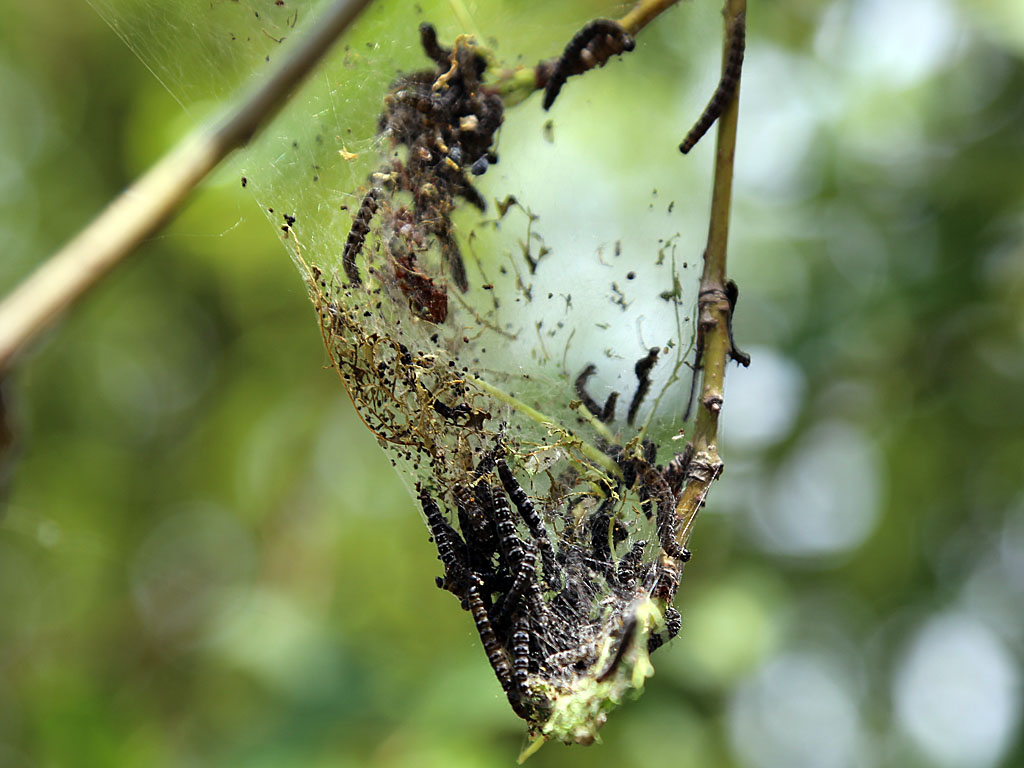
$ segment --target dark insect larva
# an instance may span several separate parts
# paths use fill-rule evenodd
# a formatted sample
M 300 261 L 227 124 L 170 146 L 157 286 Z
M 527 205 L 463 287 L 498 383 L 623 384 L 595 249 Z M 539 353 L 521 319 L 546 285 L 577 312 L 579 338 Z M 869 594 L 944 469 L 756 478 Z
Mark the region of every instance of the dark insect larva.
M 497 487 L 493 487 L 490 494 L 491 500 L 490 510 L 493 515 L 498 539 L 498 543 L 502 553 L 507 559 L 510 566 L 515 567 L 522 561 L 524 554 L 524 543 L 516 533 L 515 523 L 507 500 L 502 490 Z
M 688 153 L 710 128 L 734 98 L 738 89 L 745 49 L 745 15 L 741 14 L 735 20 L 729 42 L 729 53 L 718 85 L 704 111 L 685 137 L 679 148 L 683 154 Z
M 459 424 L 462 418 L 472 416 L 473 412 L 472 407 L 467 404 L 463 403 L 453 407 L 448 406 L 439 400 L 435 400 L 432 404 L 433 410 L 443 417 L 446 420 L 453 424 Z
M 634 370 L 638 380 L 638 386 L 630 404 L 627 416 L 627 424 L 633 425 L 639 408 L 651 386 L 650 377 L 650 372 L 657 360 L 660 349 L 656 347 L 650 349 L 647 355 L 636 363 Z
M 545 89 L 543 107 L 546 111 L 552 106 L 567 78 L 571 76 L 581 74 L 592 68 L 604 65 L 611 56 L 634 50 L 634 39 L 615 21 L 607 19 L 597 19 L 584 26 L 569 42 L 548 77 Z
M 682 454 L 675 454 L 673 458 L 665 468 L 662 474 L 666 482 L 669 486 L 674 496 L 678 497 L 681 492 L 690 461 L 694 452 L 693 444 L 688 444 Z
M 640 466 L 640 472 L 642 479 L 650 494 L 657 501 L 657 530 L 660 544 L 665 554 L 674 559 L 684 562 L 689 559 L 690 553 L 675 540 L 680 521 L 675 508 L 676 504 L 676 499 L 667 483 L 660 472 L 647 462 L 643 462 Z
M 514 690 L 513 680 L 505 650 L 501 645 L 495 633 L 486 608 L 482 599 L 479 586 L 474 583 L 467 591 L 467 603 L 474 620 L 480 638 L 489 661 L 503 690 L 511 696 Z
M 369 229 L 370 223 L 377 210 L 381 193 L 379 188 L 373 187 L 367 193 L 362 202 L 352 225 L 343 253 L 343 264 L 344 270 L 350 282 L 357 285 L 361 283 L 359 272 L 355 261 L 363 246 Z
M 453 494 L 455 500 L 459 525 L 462 535 L 466 538 L 470 565 L 474 570 L 484 567 L 486 558 L 490 553 L 496 550 L 496 533 L 494 529 L 493 522 L 487 519 L 472 493 L 467 488 L 459 486 L 454 489 Z
M 631 613 L 623 626 L 622 630 L 615 654 L 610 661 L 605 669 L 596 678 L 597 682 L 602 682 L 612 675 L 624 657 L 631 643 L 637 627 L 637 620 L 636 615 Z
M 497 460 L 496 465 L 502 485 L 529 529 L 542 559 L 545 580 L 551 588 L 558 589 L 561 585 L 561 569 L 558 565 L 553 547 L 546 530 L 529 497 L 518 483 L 504 460 Z
M 616 571 L 616 579 L 623 588 L 630 589 L 634 587 L 638 577 L 638 572 L 647 543 L 644 539 L 635 542 L 631 548 L 619 561 Z
M 530 646 L 529 625 L 524 614 L 519 612 L 513 622 L 512 644 L 513 674 L 517 689 L 523 694 L 528 694 L 527 682 L 529 673 L 529 660 Z
M 730 279 L 726 281 L 725 288 L 726 297 L 729 303 L 729 317 L 728 330 L 730 346 L 729 354 L 731 359 L 744 367 L 749 367 L 751 359 L 749 354 L 741 350 L 736 346 L 733 334 L 733 319 L 739 294 L 739 288 L 735 281 Z
M 449 267 L 449 273 L 454 283 L 464 292 L 468 290 L 469 285 L 464 263 L 460 250 L 454 237 L 449 233 L 440 233 L 439 238 L 442 254 Z
M 666 628 L 669 640 L 677 636 L 681 628 L 681 616 L 678 610 L 669 605 L 665 612 Z
M 662 558 L 659 562 L 657 579 L 651 593 L 652 599 L 661 599 L 667 603 L 671 603 L 678 589 L 681 572 L 678 562 L 669 558 Z
M 596 372 L 595 364 L 588 364 L 575 380 L 575 392 L 589 412 L 603 423 L 609 423 L 614 417 L 614 413 L 619 393 L 613 391 L 607 398 L 603 407 L 598 404 L 586 391 L 586 384 L 590 377 Z
M 519 603 L 520 599 L 525 593 L 529 584 L 533 583 L 536 573 L 536 559 L 533 551 L 526 551 L 524 555 L 514 582 L 502 599 L 500 603 L 496 605 L 493 613 L 494 621 L 500 624 L 511 610 Z
M 443 47 L 439 44 L 436 31 L 433 25 L 427 22 L 420 24 L 419 29 L 422 47 L 427 55 L 442 69 L 447 69 L 451 63 L 452 49 Z
M 681 628 L 681 615 L 673 606 L 667 606 L 665 613 L 665 628 L 664 637 L 660 634 L 651 635 L 648 639 L 648 652 L 651 653 L 656 650 L 664 644 L 666 640 L 670 640 L 677 636 Z
M 547 533 L 528 496 L 516 480 L 504 459 L 499 459 L 494 462 L 501 482 L 506 492 L 519 511 L 535 539 L 547 539 Z
M 421 490 L 419 498 L 440 559 L 444 565 L 447 584 L 451 585 L 457 575 L 461 575 L 462 565 L 465 559 L 464 555 L 465 545 L 455 530 L 448 524 L 434 500 L 425 492 Z

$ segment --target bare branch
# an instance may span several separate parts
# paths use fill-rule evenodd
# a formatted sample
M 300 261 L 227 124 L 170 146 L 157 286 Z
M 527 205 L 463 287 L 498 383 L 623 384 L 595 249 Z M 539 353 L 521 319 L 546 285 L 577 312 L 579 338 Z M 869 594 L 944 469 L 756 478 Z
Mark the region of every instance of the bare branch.
M 731 336 L 732 299 L 733 292 L 726 277 L 726 260 L 738 114 L 739 73 L 728 73 L 736 79 L 735 92 L 724 106 L 718 121 L 717 144 L 710 223 L 698 304 L 697 364 L 701 367 L 701 381 L 696 421 L 692 442 L 693 452 L 676 510 L 682 523 L 675 538 L 683 550 L 687 546 L 695 519 L 712 483 L 721 473 L 723 465 L 718 452 L 718 422 L 724 398 L 725 367 L 733 351 Z M 725 21 L 723 73 L 730 68 L 730 43 L 745 24 L 746 0 L 726 0 L 724 13 Z
M 190 135 L 105 208 L 87 227 L 42 265 L 0 303 L 0 371 L 8 368 L 15 353 L 35 339 L 42 331 L 169 219 L 189 194 L 217 164 L 233 150 L 246 144 L 286 101 L 288 97 L 371 0 L 338 0 L 319 18 L 308 26 L 308 31 L 267 80 L 240 105 L 210 127 L 202 128 Z

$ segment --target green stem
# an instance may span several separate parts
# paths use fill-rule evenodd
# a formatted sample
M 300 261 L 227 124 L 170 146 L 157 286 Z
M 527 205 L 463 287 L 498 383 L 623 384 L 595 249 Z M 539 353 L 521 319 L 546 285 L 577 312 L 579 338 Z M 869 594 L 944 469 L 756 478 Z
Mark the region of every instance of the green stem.
M 618 440 L 607 427 L 604 423 L 599 420 L 586 406 L 581 403 L 576 411 L 591 427 L 600 437 L 610 444 L 616 444 Z
M 513 408 L 533 421 L 547 428 L 561 432 L 577 445 L 585 456 L 614 477 L 621 477 L 622 473 L 618 465 L 607 455 L 566 428 L 557 420 L 546 415 L 518 399 L 480 378 L 467 374 L 465 378 L 495 398 Z
M 639 0 L 632 10 L 623 17 L 617 21 L 630 35 L 634 36 L 656 17 L 680 0 Z

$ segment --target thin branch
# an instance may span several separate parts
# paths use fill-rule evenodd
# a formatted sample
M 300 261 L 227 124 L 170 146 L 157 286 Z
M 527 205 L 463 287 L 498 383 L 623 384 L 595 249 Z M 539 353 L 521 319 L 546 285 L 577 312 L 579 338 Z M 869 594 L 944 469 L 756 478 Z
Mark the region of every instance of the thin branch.
M 634 36 L 648 24 L 664 11 L 679 2 L 679 0 L 639 0 L 632 10 L 617 21 L 630 35 Z
M 701 366 L 701 382 L 697 416 L 691 443 L 694 449 L 676 511 L 682 521 L 676 539 L 682 549 L 687 546 L 695 519 L 712 483 L 721 473 L 723 465 L 718 452 L 718 424 L 723 401 L 725 368 L 732 349 L 730 327 L 732 311 L 726 275 L 726 260 L 738 114 L 739 74 L 734 95 L 725 106 L 718 121 L 717 143 L 710 222 L 698 303 L 698 362 Z M 735 39 L 736 30 L 745 23 L 746 0 L 725 0 L 725 49 L 723 53 L 723 73 L 729 66 L 730 40 Z
M 280 109 L 294 90 L 371 0 L 338 0 L 308 27 L 307 33 L 271 75 L 244 102 L 210 127 L 199 129 L 185 139 L 102 211 L 88 226 L 19 285 L 0 304 L 0 372 L 9 366 L 15 354 L 26 345 L 168 220 L 202 179 L 233 150 L 244 145 Z

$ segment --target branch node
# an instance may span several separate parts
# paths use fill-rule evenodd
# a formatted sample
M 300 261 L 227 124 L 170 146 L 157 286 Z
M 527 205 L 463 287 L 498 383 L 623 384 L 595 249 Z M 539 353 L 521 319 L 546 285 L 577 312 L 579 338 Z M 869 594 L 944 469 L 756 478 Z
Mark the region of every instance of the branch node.
M 711 394 L 704 398 L 703 403 L 704 407 L 706 408 L 714 414 L 719 414 L 722 408 L 723 402 L 723 397 L 718 394 Z
M 723 470 L 724 464 L 717 455 L 709 450 L 696 453 L 689 463 L 686 479 L 687 483 L 697 482 L 705 486 L 709 485 Z

